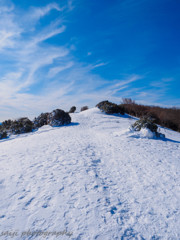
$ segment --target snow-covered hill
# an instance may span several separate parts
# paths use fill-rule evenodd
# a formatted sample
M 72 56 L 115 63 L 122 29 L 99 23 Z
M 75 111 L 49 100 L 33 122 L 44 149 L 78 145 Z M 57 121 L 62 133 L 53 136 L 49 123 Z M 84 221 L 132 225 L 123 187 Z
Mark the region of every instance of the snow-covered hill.
M 179 175 L 180 165 L 180 134 L 169 130 L 160 129 L 166 136 L 165 140 L 150 139 L 128 131 L 128 127 L 135 121 L 133 118 L 113 116 L 102 114 L 96 107 L 83 112 L 72 114 L 72 125 L 56 128 L 45 126 L 33 133 L 20 135 L 0 142 L 0 239 L 13 239 L 9 235 L 14 233 L 14 239 L 80 239 L 85 240 L 144 239 L 148 240 L 152 239 L 175 240 L 180 239 L 180 179 Z M 33 231 L 42 231 L 42 235 L 37 237 Z

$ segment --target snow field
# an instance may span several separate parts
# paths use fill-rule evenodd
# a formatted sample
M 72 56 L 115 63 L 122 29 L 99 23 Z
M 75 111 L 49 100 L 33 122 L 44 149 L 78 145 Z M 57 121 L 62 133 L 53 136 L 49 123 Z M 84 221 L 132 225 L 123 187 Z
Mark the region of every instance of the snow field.
M 114 239 L 151 239 L 176 240 L 180 239 L 180 219 L 179 215 L 180 203 L 180 180 L 179 176 L 180 164 L 180 134 L 166 129 L 160 129 L 166 136 L 165 140 L 154 139 L 146 132 L 139 134 L 128 131 L 129 127 L 135 120 L 126 116 L 122 117 L 103 114 L 96 108 L 79 113 L 71 114 L 73 124 L 68 126 L 56 128 L 45 126 L 33 133 L 20 135 L 0 142 L 0 198 L 1 202 L 0 209 L 0 232 L 10 230 L 17 231 L 19 235 L 13 239 L 42 239 L 42 237 L 31 236 L 27 237 L 21 236 L 21 232 L 30 230 L 34 231 L 39 230 L 53 232 L 67 231 L 73 236 L 61 235 L 57 239 L 107 240 Z M 43 239 L 56 239 L 54 236 L 43 236 Z M 3 235 L 2 239 L 12 239 Z

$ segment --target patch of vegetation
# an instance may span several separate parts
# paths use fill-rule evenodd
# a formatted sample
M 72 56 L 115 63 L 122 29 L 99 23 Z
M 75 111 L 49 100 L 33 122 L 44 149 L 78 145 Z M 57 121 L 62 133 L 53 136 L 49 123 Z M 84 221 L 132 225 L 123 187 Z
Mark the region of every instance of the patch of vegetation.
M 65 125 L 71 123 L 71 118 L 69 114 L 64 111 L 60 109 L 55 109 L 57 110 L 54 110 L 50 113 L 43 113 L 41 114 L 36 118 L 32 121 L 25 117 L 26 118 L 22 118 L 15 120 L 5 120 L 0 126 L 0 139 L 3 139 L 13 134 L 19 134 L 32 132 L 33 130 L 48 124 L 51 126 L 60 126 Z
M 69 111 L 69 113 L 74 113 L 76 111 L 76 107 L 74 106 L 72 106 Z
M 32 131 L 34 127 L 33 122 L 29 120 L 29 119 L 25 117 L 26 118 L 21 118 L 17 120 L 8 120 L 4 121 L 0 127 L 0 131 L 1 135 L 5 136 L 1 133 L 5 132 L 8 134 L 6 135 L 16 134 L 27 133 Z
M 138 120 L 131 126 L 134 131 L 141 131 L 141 129 L 148 129 L 153 133 L 154 133 L 155 136 L 158 137 L 164 138 L 166 136 L 163 134 L 158 132 L 157 129 L 158 131 L 158 126 L 154 123 L 154 119 L 153 119 L 150 117 L 145 116 L 143 117 L 142 117 Z
M 161 126 L 169 128 L 173 130 L 178 131 L 180 132 L 180 109 L 178 108 L 164 108 L 156 106 L 147 106 L 140 104 L 136 104 L 135 101 L 134 101 L 130 99 L 123 99 L 123 100 L 122 104 L 118 105 L 123 107 L 125 112 L 130 115 L 140 118 L 144 116 L 150 117 L 153 118 L 155 123 L 161 125 Z
M 84 106 L 81 108 L 81 112 L 89 109 L 88 106 Z
M 121 106 L 111 102 L 107 101 L 103 101 L 99 103 L 95 106 L 97 107 L 103 112 L 107 114 L 122 114 L 123 116 L 124 112 L 124 108 Z
M 149 117 L 141 117 L 140 119 L 135 122 L 132 126 L 132 127 L 135 131 L 139 131 L 143 128 L 147 128 L 151 130 L 153 132 L 157 132 L 158 126 L 155 124 L 153 119 Z
M 8 138 L 6 137 L 8 136 L 6 131 L 2 131 L 2 133 L 0 129 L 0 139 Z
M 54 110 L 50 113 L 49 113 L 47 121 L 47 124 L 53 127 L 58 126 L 66 125 L 71 123 L 71 119 L 70 115 L 66 112 L 60 109 L 55 109 L 57 110 Z
M 43 125 L 47 125 L 48 121 L 48 117 L 49 113 L 41 113 L 38 117 L 33 120 L 34 126 L 36 128 L 42 127 Z

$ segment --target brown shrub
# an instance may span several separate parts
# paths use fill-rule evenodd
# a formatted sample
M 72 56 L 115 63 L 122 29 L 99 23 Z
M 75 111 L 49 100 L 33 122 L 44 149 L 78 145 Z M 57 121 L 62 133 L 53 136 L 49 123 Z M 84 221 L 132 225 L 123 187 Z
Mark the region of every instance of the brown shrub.
M 147 116 L 153 118 L 156 124 L 158 124 L 164 127 L 166 127 L 176 131 L 179 131 L 180 133 L 180 109 L 178 108 L 164 108 L 156 106 L 147 106 L 134 103 L 130 104 L 126 104 L 128 103 L 124 104 L 121 104 L 121 106 L 123 106 L 126 113 L 133 116 L 140 118 L 140 117 Z
M 130 98 L 122 98 L 122 104 L 135 104 L 135 101 Z

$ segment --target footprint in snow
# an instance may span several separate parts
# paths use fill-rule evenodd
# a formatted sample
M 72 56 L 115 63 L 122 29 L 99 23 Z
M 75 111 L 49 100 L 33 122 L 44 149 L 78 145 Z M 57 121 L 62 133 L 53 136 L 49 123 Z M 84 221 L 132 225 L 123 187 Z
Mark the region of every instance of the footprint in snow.
M 25 196 L 21 196 L 17 199 L 19 200 L 23 199 Z
M 50 200 L 52 199 L 50 195 L 49 197 L 47 197 L 45 198 L 45 202 L 42 206 L 42 208 L 47 208 L 49 205 Z
M 59 193 L 60 193 L 64 190 L 64 186 L 63 186 L 59 189 Z
M 92 161 L 92 166 L 95 166 L 99 163 L 101 163 L 101 160 L 99 159 L 95 160 Z
M 25 207 L 29 206 L 31 203 L 35 198 L 33 196 L 25 205 Z
M 112 206 L 110 211 L 111 215 L 114 215 L 116 213 L 117 209 L 114 205 L 113 208 Z

